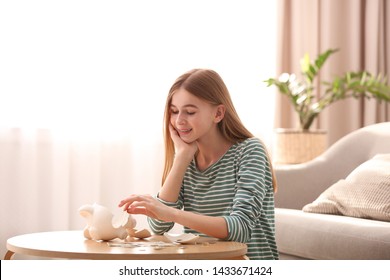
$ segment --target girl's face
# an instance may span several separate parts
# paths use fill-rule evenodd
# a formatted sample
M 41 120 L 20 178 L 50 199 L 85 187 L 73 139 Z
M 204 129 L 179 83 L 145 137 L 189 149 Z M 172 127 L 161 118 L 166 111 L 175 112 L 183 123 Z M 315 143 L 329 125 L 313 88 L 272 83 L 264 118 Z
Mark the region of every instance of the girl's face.
M 176 130 L 182 140 L 188 143 L 191 143 L 207 136 L 211 132 L 217 128 L 217 123 L 223 119 L 224 111 L 223 105 L 215 106 L 193 95 L 184 89 L 181 88 L 176 91 L 172 97 L 170 111 L 170 123 Z

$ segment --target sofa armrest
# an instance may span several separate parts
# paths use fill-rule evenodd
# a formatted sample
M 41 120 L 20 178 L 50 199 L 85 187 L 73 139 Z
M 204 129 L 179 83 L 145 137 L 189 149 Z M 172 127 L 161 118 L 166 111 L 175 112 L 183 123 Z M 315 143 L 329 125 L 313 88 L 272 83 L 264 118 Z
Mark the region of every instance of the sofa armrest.
M 275 196 L 275 206 L 279 208 L 302 209 L 303 206 L 313 201 L 329 186 L 338 180 L 332 177 L 332 168 L 328 167 L 326 162 L 321 160 L 316 160 L 308 163 L 293 165 L 287 165 L 275 166 L 274 170 L 276 177 L 278 186 L 278 190 Z
M 281 208 L 301 209 L 307 204 L 312 202 L 324 191 L 329 187 L 338 181 L 347 177 L 349 173 L 359 165 L 369 159 L 366 154 L 363 156 L 361 152 L 354 151 L 352 146 L 346 147 L 344 144 L 332 147 L 322 155 L 309 162 L 295 165 L 283 165 L 275 166 L 274 169 L 278 186 L 278 190 L 275 196 L 275 206 Z

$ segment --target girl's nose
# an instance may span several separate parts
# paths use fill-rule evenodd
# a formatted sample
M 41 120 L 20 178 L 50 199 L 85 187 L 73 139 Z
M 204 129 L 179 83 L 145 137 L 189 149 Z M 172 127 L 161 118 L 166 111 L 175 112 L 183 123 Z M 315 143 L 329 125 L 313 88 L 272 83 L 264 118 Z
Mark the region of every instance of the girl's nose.
M 179 113 L 177 116 L 176 123 L 179 125 L 185 124 L 186 121 L 183 115 L 184 114 Z

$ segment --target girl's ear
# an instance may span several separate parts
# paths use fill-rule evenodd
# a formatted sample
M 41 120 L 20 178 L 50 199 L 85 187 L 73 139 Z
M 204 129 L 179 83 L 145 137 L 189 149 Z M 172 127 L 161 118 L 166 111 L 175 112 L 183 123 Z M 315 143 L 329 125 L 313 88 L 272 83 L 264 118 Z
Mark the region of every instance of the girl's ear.
M 219 123 L 224 117 L 226 109 L 224 105 L 220 104 L 222 105 L 218 105 L 217 108 L 215 115 L 214 121 L 216 122 L 214 123 Z

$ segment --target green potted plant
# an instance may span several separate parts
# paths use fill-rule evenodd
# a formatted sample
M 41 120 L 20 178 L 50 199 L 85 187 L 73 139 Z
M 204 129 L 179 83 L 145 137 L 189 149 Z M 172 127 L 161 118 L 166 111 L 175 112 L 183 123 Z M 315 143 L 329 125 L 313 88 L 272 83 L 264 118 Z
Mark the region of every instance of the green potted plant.
M 281 93 L 287 96 L 299 118 L 299 131 L 303 134 L 309 134 L 313 122 L 323 110 L 335 102 L 344 99 L 351 98 L 374 98 L 380 101 L 390 101 L 390 87 L 387 82 L 387 77 L 380 75 L 374 75 L 366 71 L 352 72 L 354 71 L 347 72 L 340 76 L 336 76 L 330 81 L 322 81 L 323 87 L 320 93 L 317 92 L 314 85 L 317 77 L 322 67 L 331 55 L 338 51 L 338 49 L 329 49 L 318 55 L 313 62 L 307 53 L 301 60 L 301 73 L 302 77 L 301 81 L 295 74 L 282 73 L 278 78 L 271 78 L 264 81 L 269 86 L 276 86 Z M 310 155 L 310 159 L 318 155 L 318 151 L 316 155 Z M 305 161 L 309 159 L 305 158 L 306 159 L 295 161 Z M 311 141 L 318 145 L 316 140 Z M 298 162 L 285 162 L 288 163 L 300 163 Z

